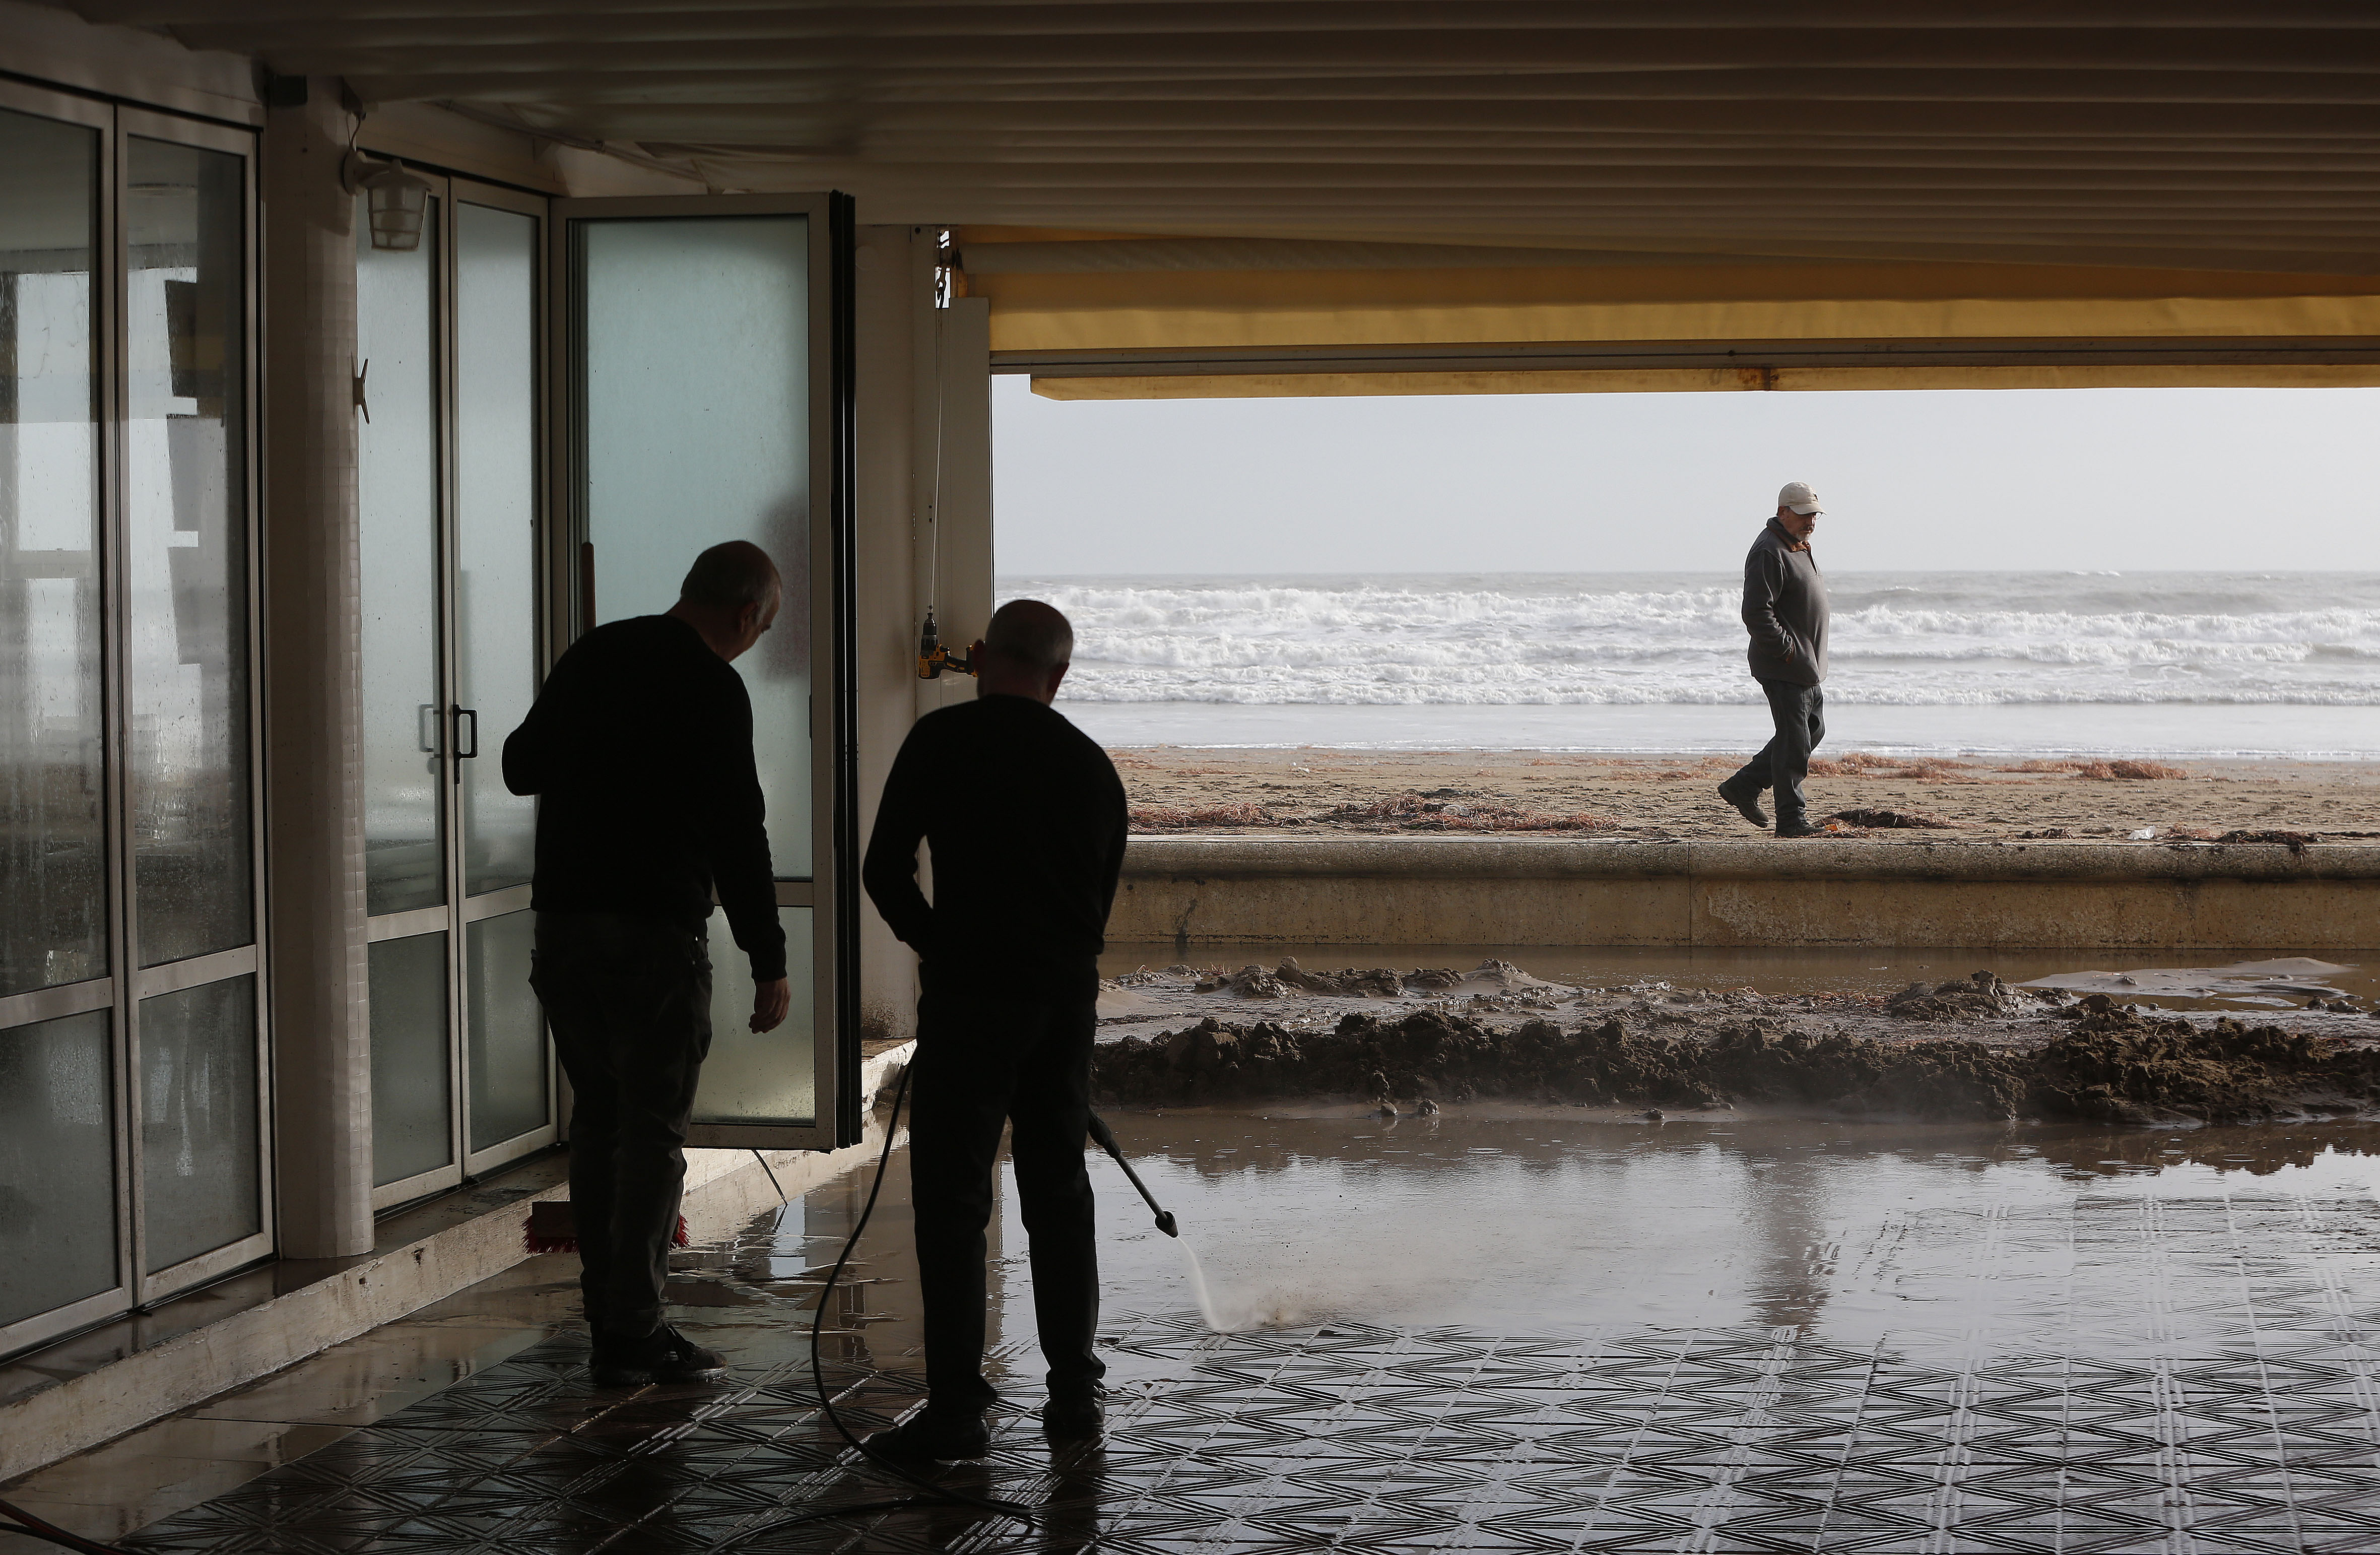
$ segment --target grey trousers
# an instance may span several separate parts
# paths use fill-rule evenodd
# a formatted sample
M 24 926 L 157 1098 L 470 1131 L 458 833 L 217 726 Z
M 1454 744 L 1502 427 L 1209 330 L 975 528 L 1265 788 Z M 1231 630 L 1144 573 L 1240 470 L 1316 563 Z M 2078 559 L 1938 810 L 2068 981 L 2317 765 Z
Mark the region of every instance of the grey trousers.
M 1803 791 L 1812 750 L 1823 741 L 1825 730 L 1822 687 L 1766 679 L 1760 681 L 1772 712 L 1774 734 L 1766 747 L 1725 783 L 1730 791 L 1754 797 L 1773 787 L 1775 791 L 1776 819 L 1779 825 L 1807 824 L 1807 805 Z

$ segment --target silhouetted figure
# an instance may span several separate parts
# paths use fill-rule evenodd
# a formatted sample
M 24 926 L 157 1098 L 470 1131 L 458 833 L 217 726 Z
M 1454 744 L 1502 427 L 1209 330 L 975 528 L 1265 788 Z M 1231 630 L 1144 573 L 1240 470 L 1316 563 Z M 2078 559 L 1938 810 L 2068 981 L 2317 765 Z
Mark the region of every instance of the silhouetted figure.
M 1030 1251 L 1039 1341 L 1049 1367 L 1044 1427 L 1058 1439 L 1094 1437 L 1102 1426 L 1103 1365 L 1093 1351 L 1098 1303 L 1092 1196 L 1085 1163 L 1099 957 L 1128 830 L 1123 788 L 1104 751 L 1050 706 L 1070 662 L 1074 634 L 1062 614 L 1039 601 L 1015 601 L 999 610 L 973 654 L 980 678 L 977 701 L 928 713 L 908 734 L 887 782 L 864 865 L 863 882 L 886 923 L 922 957 L 909 1154 L 924 1321 L 929 1406 L 908 1422 L 870 1438 L 870 1446 L 912 1457 L 970 1458 L 987 1448 L 983 1414 L 996 1396 L 981 1372 L 986 1322 L 986 1230 L 992 1209 L 994 1161 L 1005 1121 Z M 935 900 L 929 906 L 916 879 L 920 839 L 929 844 Z
M 523 724 L 506 739 L 503 770 L 512 793 L 540 796 L 532 905 L 537 913 L 533 979 L 572 1089 L 570 1188 L 597 1382 L 616 1385 L 713 1376 L 723 1361 L 662 1323 L 662 1294 L 685 1172 L 683 1148 L 710 1030 L 711 972 L 705 929 L 714 889 L 756 979 L 752 1030 L 772 1030 L 787 1014 L 786 960 L 755 760 L 750 698 L 732 662 L 771 628 L 781 599 L 778 571 L 759 547 L 735 541 L 703 552 L 669 613 L 622 620 L 589 630 L 559 660 Z
M 1824 738 L 1823 694 L 1829 613 L 1826 587 L 1808 541 L 1822 511 L 1809 485 L 1795 480 L 1780 490 L 1778 508 L 1747 555 L 1742 614 L 1750 637 L 1748 662 L 1771 708 L 1774 735 L 1761 752 L 1719 786 L 1719 796 L 1756 826 L 1769 825 L 1758 804 L 1760 794 L 1774 787 L 1777 810 L 1775 834 L 1782 839 L 1814 835 L 1803 792 L 1811 752 Z

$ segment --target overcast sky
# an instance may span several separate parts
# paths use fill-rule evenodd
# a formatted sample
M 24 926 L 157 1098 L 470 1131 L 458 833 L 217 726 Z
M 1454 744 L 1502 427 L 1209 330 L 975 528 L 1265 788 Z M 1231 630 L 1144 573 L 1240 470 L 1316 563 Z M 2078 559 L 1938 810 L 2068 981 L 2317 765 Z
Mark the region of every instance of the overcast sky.
M 1818 552 L 1831 569 L 2380 569 L 2380 390 L 2141 390 L 1528 395 L 1065 403 L 1033 395 L 1024 377 L 994 379 L 997 568 L 1004 576 L 1068 574 L 1733 569 L 1785 480 L 1810 480 L 1826 506 Z

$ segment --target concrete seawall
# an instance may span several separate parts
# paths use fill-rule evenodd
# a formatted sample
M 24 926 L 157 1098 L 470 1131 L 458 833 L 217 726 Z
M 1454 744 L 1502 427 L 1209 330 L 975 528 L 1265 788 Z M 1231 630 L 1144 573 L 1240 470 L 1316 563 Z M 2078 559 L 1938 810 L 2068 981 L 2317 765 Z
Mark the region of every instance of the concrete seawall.
M 2285 846 L 2056 842 L 2008 844 L 1745 840 L 1723 843 L 1455 837 L 1166 837 L 1133 838 L 1108 935 L 1114 942 L 1232 942 L 1297 945 L 1341 943 L 1678 946 L 1893 945 L 2270 948 L 2298 951 L 2380 947 L 2380 845 L 2320 843 L 2296 854 Z

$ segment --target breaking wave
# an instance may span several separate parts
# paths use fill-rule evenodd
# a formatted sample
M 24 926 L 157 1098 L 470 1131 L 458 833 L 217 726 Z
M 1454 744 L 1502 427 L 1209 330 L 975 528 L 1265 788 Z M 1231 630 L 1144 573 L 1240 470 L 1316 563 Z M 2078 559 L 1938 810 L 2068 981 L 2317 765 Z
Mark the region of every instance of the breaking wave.
M 1044 597 L 1070 614 L 1078 635 L 1069 700 L 1270 705 L 1620 705 L 1746 703 L 1760 699 L 1746 673 L 1735 582 L 1716 576 L 1530 576 L 1435 579 L 1406 577 L 1002 579 L 1000 594 Z M 1829 702 L 1875 705 L 2175 704 L 2380 706 L 2380 574 L 2216 575 L 2168 573 L 2130 576 L 2057 574 L 1834 576 Z

